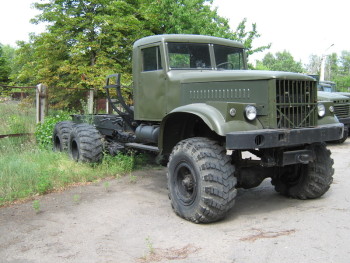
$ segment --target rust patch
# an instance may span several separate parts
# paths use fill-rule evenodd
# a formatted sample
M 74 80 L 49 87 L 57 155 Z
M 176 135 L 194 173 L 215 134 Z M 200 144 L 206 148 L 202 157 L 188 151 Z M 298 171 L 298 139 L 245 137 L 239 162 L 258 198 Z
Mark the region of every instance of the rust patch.
M 259 239 L 268 238 L 277 238 L 281 236 L 287 236 L 295 233 L 297 231 L 294 229 L 278 231 L 264 231 L 260 229 L 256 229 L 254 228 L 250 230 L 252 230 L 257 232 L 258 233 L 242 238 L 240 238 L 240 241 L 243 241 L 254 242 Z
M 164 249 L 158 248 L 154 248 L 154 250 L 144 257 L 138 258 L 136 262 L 142 263 L 159 262 L 165 260 L 171 261 L 172 260 L 186 259 L 189 255 L 194 253 L 201 249 L 191 244 L 189 244 L 179 249 L 173 248 L 168 248 Z

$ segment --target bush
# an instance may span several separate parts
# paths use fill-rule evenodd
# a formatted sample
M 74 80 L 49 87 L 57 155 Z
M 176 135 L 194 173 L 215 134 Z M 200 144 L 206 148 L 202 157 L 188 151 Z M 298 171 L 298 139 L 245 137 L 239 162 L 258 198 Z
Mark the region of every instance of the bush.
M 63 112 L 58 113 L 55 115 L 46 117 L 43 124 L 38 124 L 36 128 L 35 134 L 37 142 L 40 148 L 51 148 L 52 146 L 52 136 L 55 125 L 58 122 L 67 120 L 71 120 L 71 118 L 70 113 L 61 111 Z

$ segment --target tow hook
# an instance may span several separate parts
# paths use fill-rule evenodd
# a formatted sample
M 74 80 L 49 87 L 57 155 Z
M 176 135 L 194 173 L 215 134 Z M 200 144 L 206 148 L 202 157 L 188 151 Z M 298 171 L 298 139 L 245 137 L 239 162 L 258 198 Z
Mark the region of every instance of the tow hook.
M 311 156 L 308 154 L 299 154 L 301 155 L 297 155 L 297 161 L 300 163 L 304 164 L 308 164 L 310 161 L 311 160 L 312 160 Z
M 313 152 L 305 149 L 306 150 L 302 150 L 288 151 L 283 153 L 283 157 L 281 161 L 282 161 L 281 166 L 296 164 L 307 164 L 311 162 L 315 159 L 315 156 Z

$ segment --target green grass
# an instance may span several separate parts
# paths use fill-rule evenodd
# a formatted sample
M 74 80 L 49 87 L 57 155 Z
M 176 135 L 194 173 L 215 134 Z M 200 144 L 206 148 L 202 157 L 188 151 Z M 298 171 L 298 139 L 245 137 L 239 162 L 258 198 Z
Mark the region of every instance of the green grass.
M 126 174 L 145 165 L 146 161 L 144 156 L 122 155 L 121 154 L 113 157 L 108 155 L 104 156 L 102 163 L 93 165 L 73 162 L 66 153 L 55 153 L 47 149 L 41 149 L 31 142 L 28 142 L 11 149 L 5 155 L 3 151 L 0 154 L 0 206 L 12 201 L 50 192 L 55 190 L 59 190 L 76 183 L 80 183 L 93 182 L 103 178 L 120 176 Z
M 143 166 L 149 161 L 145 155 L 118 155 L 113 157 L 108 155 L 104 156 L 102 163 L 93 165 L 73 162 L 66 153 L 54 153 L 50 149 L 39 147 L 36 143 L 34 137 L 19 137 L 17 138 L 8 138 L 0 139 L 0 207 L 16 200 L 27 198 L 57 190 L 61 190 L 70 185 L 78 183 L 92 182 L 103 178 L 112 177 L 116 177 L 125 174 L 130 174 L 130 172 Z M 2 120 L 2 134 L 11 133 L 16 133 L 11 127 L 11 121 L 17 117 L 8 118 L 8 116 L 15 116 L 15 109 L 10 108 L 6 105 L 0 104 L 0 117 Z M 19 132 L 34 132 L 33 127 L 35 121 L 28 116 L 19 114 L 20 121 L 18 127 L 24 128 Z M 28 123 L 30 118 L 33 124 Z
M 27 133 L 34 133 L 36 125 L 35 122 L 35 108 L 28 105 L 22 103 L 12 102 L 5 103 L 0 103 L 0 134 L 4 134 Z

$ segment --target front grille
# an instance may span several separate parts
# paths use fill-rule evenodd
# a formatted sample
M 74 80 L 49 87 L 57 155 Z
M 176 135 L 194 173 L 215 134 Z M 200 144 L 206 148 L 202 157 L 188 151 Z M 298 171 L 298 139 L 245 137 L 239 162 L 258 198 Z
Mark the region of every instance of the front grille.
M 310 127 L 316 125 L 317 117 L 316 88 L 315 81 L 288 80 L 276 80 L 276 98 L 277 120 L 277 128 L 293 128 Z
M 334 107 L 335 113 L 338 118 L 346 118 L 350 116 L 350 104 L 336 104 L 338 105 L 334 105 Z

